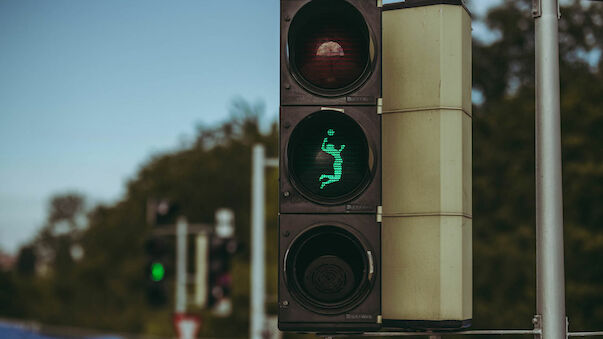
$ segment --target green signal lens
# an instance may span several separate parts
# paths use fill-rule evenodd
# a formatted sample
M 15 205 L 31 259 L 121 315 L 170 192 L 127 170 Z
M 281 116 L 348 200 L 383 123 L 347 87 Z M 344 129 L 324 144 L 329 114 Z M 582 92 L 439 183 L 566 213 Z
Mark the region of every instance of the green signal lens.
M 154 262 L 156 263 L 152 263 L 150 268 L 151 270 L 151 278 L 152 280 L 157 282 L 163 280 L 165 276 L 165 270 L 164 266 L 160 263 Z
M 370 153 L 369 145 L 364 131 L 354 119 L 342 112 L 330 110 L 321 110 L 311 114 L 298 123 L 292 133 L 288 143 L 288 166 L 291 181 L 303 195 L 320 203 L 341 203 L 354 198 L 366 187 L 369 181 L 373 164 Z

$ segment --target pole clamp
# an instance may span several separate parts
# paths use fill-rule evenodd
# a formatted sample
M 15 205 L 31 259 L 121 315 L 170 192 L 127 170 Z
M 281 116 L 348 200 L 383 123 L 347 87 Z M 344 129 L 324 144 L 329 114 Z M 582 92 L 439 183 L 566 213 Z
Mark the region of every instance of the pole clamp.
M 532 14 L 533 18 L 537 18 L 541 16 L 542 14 L 542 4 L 541 0 L 532 0 Z
M 535 333 L 534 338 L 537 339 L 541 339 L 542 337 L 542 315 L 535 315 L 532 320 L 532 322 L 534 326 L 534 331 Z
M 532 15 L 534 19 L 538 18 L 542 16 L 542 1 L 544 0 L 532 0 Z M 555 0 L 557 5 L 557 16 L 559 20 L 561 17 L 560 6 L 560 2 L 559 0 Z

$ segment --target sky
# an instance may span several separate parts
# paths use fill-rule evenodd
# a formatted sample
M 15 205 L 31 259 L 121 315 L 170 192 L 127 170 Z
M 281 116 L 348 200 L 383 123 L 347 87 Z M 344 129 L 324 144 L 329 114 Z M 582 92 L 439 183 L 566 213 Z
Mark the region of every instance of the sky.
M 1 0 L 0 5 L 0 148 L 0 250 L 14 254 L 21 245 L 32 239 L 45 220 L 47 201 L 54 194 L 74 191 L 85 195 L 90 207 L 100 202 L 109 203 L 119 200 L 125 192 L 125 184 L 155 154 L 178 149 L 184 140 L 194 138 L 197 125 L 213 125 L 228 119 L 230 101 L 239 96 L 252 102 L 264 101 L 266 105 L 265 121 L 276 120 L 278 111 L 279 51 L 279 0 L 238 0 L 224 1 L 186 0 L 175 2 L 152 0 L 55 1 L 33 0 Z M 500 4 L 503 0 L 472 0 L 469 5 L 475 17 L 479 17 L 492 5 Z M 482 39 L 494 39 L 496 35 L 477 23 L 472 33 Z

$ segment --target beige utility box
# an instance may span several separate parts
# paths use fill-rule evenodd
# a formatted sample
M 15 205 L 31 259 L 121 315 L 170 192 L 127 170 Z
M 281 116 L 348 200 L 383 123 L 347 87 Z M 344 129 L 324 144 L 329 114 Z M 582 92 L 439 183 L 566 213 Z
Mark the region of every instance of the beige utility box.
M 472 132 L 471 97 L 471 18 L 465 6 L 444 4 L 391 7 L 383 7 L 383 95 L 382 130 L 383 175 L 382 264 L 382 310 L 384 327 L 457 328 L 469 326 L 472 316 Z

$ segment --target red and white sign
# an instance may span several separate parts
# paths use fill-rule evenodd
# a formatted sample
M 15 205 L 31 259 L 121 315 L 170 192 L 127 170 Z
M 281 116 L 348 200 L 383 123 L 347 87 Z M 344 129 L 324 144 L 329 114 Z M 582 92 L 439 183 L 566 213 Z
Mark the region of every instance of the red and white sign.
M 174 324 L 177 334 L 177 338 L 182 339 L 196 339 L 200 330 L 201 322 L 201 318 L 196 315 L 187 314 L 183 313 L 176 313 L 173 318 Z

